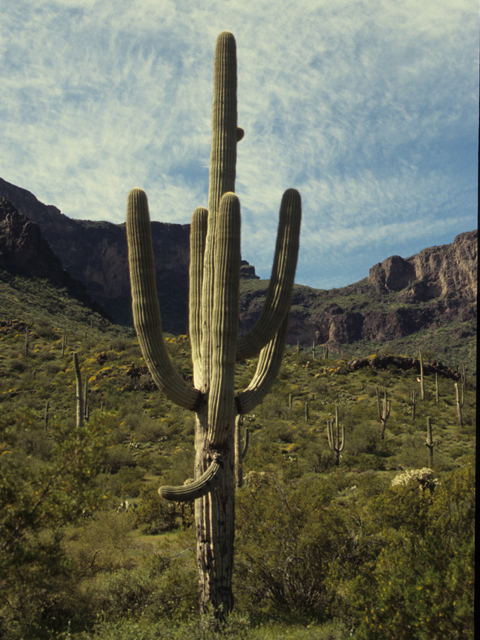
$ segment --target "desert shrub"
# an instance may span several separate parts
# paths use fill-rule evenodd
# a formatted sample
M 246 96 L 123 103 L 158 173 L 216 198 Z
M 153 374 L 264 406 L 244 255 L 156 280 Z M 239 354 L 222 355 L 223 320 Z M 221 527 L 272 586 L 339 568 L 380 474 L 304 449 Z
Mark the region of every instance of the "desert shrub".
M 35 333 L 39 336 L 48 340 L 55 340 L 59 337 L 56 328 L 46 319 L 40 319 L 35 322 L 34 327 Z
M 134 467 L 136 464 L 132 451 L 123 445 L 118 444 L 110 447 L 108 451 L 106 469 L 108 472 L 113 474 L 118 472 L 122 467 Z
M 236 570 L 235 579 L 238 598 L 242 606 L 257 618 L 263 615 L 280 618 L 284 616 L 292 619 L 310 616 L 321 620 L 327 618 L 332 596 L 328 586 L 329 565 L 336 558 L 346 563 L 347 555 L 355 552 L 344 519 L 345 513 L 329 502 L 332 491 L 326 484 L 311 477 L 306 481 L 301 481 L 297 490 L 273 475 L 257 473 L 242 490 L 238 491 L 237 504 Z
M 194 562 L 187 562 L 181 558 L 170 560 L 163 558 L 161 563 L 151 557 L 148 570 L 145 564 L 135 569 L 122 569 L 111 574 L 104 574 L 96 581 L 94 594 L 96 609 L 102 612 L 104 619 L 113 620 L 124 618 L 137 619 L 146 618 L 152 620 L 167 616 L 180 620 L 184 616 L 192 615 L 196 611 L 198 604 L 198 582 Z
M 22 360 L 18 358 L 14 359 L 11 359 L 9 363 L 9 367 L 10 371 L 18 373 L 23 373 L 27 368 L 27 363 Z
M 362 454 L 362 453 L 371 454 L 377 453 L 381 446 L 380 437 L 380 428 L 367 423 L 363 423 L 356 426 L 346 434 L 346 440 L 345 451 L 353 455 Z
M 64 534 L 64 544 L 67 556 L 75 564 L 75 580 L 90 578 L 102 572 L 115 570 L 129 564 L 129 551 L 134 541 L 129 535 L 132 529 L 132 519 L 126 516 L 127 514 L 104 510 L 93 514 L 74 526 L 67 528 Z
M 373 502 L 371 512 L 381 537 L 381 549 L 374 562 L 364 565 L 362 570 L 349 585 L 349 604 L 355 608 L 357 620 L 356 637 L 364 639 L 421 640 L 444 637 L 466 640 L 473 636 L 474 533 L 475 487 L 473 464 L 444 476 L 442 483 L 431 492 L 422 490 L 416 482 L 390 487 Z
M 19 447 L 11 447 L 9 428 L 0 422 L 2 441 L 0 452 L 1 469 L 0 498 L 0 538 L 3 542 L 0 557 L 0 582 L 2 590 L 0 605 L 0 636 L 11 639 L 51 638 L 50 626 L 60 624 L 69 610 L 68 601 L 74 591 L 74 568 L 66 556 L 61 526 L 80 518 L 88 510 L 95 510 L 102 502 L 102 498 L 95 486 L 93 479 L 104 463 L 104 451 L 108 445 L 103 433 L 102 425 L 93 421 L 78 431 L 53 425 L 50 434 L 54 440 L 50 454 L 43 460 L 28 454 Z
M 136 527 L 140 527 L 144 534 L 153 535 L 175 529 L 181 526 L 189 526 L 193 521 L 193 503 L 178 503 L 159 498 L 157 486 L 147 485 L 142 488 L 140 492 L 140 500 L 139 505 L 133 515 L 133 521 Z
M 142 487 L 144 483 L 143 478 L 145 474 L 145 470 L 136 466 L 135 467 L 123 466 L 115 473 L 106 473 L 97 475 L 97 483 L 104 493 L 113 495 L 118 498 L 135 498 L 139 496 Z

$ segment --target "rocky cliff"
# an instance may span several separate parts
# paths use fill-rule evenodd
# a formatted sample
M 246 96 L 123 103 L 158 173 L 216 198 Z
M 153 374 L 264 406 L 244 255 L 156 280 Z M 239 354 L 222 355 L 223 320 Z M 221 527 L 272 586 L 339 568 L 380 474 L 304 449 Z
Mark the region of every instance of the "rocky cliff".
M 9 274 L 15 274 L 47 280 L 56 287 L 68 289 L 69 294 L 93 310 L 105 314 L 98 304 L 93 303 L 83 283 L 73 277 L 64 269 L 61 261 L 54 253 L 42 235 L 39 226 L 17 211 L 13 204 L 5 198 L 0 196 L 0 270 Z
M 40 227 L 43 236 L 48 242 L 54 253 L 61 259 L 65 269 L 74 277 L 84 283 L 93 300 L 97 301 L 119 324 L 132 324 L 130 291 L 125 224 L 71 219 L 61 213 L 56 207 L 43 204 L 30 192 L 0 179 L 0 195 L 9 199 L 17 209 Z M 152 222 L 152 236 L 156 258 L 156 278 L 165 332 L 185 333 L 187 328 L 188 309 L 189 225 L 183 225 Z
M 477 230 L 458 235 L 452 244 L 428 248 L 409 258 L 392 256 L 371 268 L 368 278 L 343 288 L 324 291 L 296 285 L 293 296 L 288 342 L 309 345 L 313 343 L 328 345 L 331 350 L 342 351 L 342 345 L 364 342 L 379 344 L 414 334 L 424 329 L 436 329 L 457 323 L 471 323 L 453 330 L 471 333 L 477 316 Z M 8 198 L 18 210 L 38 225 L 54 253 L 60 257 L 66 270 L 85 284 L 92 298 L 101 304 L 118 323 L 131 324 L 131 305 L 127 259 L 127 249 L 124 225 L 70 219 L 53 206 L 41 204 L 32 193 L 0 179 L 0 195 Z M 156 259 L 156 279 L 165 330 L 175 333 L 187 332 L 189 240 L 189 225 L 182 225 L 152 222 L 152 234 Z M 253 326 L 261 310 L 268 282 L 258 280 L 253 267 L 242 261 L 242 284 L 240 330 L 243 335 Z
M 54 206 L 43 204 L 30 192 L 0 179 L 0 195 L 11 201 L 18 211 L 37 224 L 54 253 L 60 258 L 65 269 L 75 278 L 83 282 L 93 300 L 97 302 L 120 324 L 132 325 L 131 302 L 125 224 L 72 219 L 64 215 Z M 154 221 L 152 225 L 152 237 L 156 263 L 156 281 L 162 315 L 164 331 L 175 333 L 187 333 L 188 320 L 189 225 L 163 223 Z M 257 279 L 254 267 L 242 260 L 241 273 L 244 279 Z
M 433 330 L 449 325 L 456 331 L 472 334 L 477 319 L 477 255 L 478 231 L 472 231 L 458 235 L 452 244 L 429 248 L 406 259 L 394 255 L 371 268 L 368 278 L 343 288 L 324 291 L 298 285 L 294 289 L 288 342 L 306 345 L 319 344 L 328 345 L 331 350 L 340 352 L 343 345 L 360 342 L 383 343 L 410 335 L 425 329 Z M 241 331 L 244 335 L 252 327 L 259 315 L 268 283 L 262 280 L 255 288 L 244 289 L 241 306 Z M 455 323 L 467 323 L 468 327 L 454 327 Z

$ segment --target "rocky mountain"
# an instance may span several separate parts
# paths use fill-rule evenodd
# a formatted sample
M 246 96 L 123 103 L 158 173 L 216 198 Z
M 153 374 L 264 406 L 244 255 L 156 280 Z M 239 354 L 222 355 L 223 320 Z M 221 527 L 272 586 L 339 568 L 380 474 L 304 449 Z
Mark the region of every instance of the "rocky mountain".
M 423 332 L 438 333 L 438 340 L 445 340 L 442 331 L 446 326 L 457 341 L 475 339 L 477 312 L 477 230 L 458 235 L 452 244 L 428 248 L 409 258 L 393 256 L 372 267 L 367 278 L 341 289 L 317 290 L 296 284 L 294 291 L 288 340 L 291 344 L 324 345 L 339 353 L 348 345 L 372 344 L 379 345 Z M 8 198 L 18 210 L 38 225 L 54 253 L 60 257 L 66 270 L 85 284 L 92 298 L 102 305 L 118 323 L 131 324 L 131 306 L 127 260 L 127 249 L 124 225 L 84 220 L 73 220 L 62 214 L 56 207 L 42 204 L 33 194 L 0 179 L 0 195 Z M 173 333 L 186 333 L 187 327 L 189 240 L 189 225 L 152 222 L 152 233 L 156 263 L 156 276 L 164 329 Z M 253 326 L 262 308 L 268 283 L 258 279 L 253 266 L 242 262 L 240 330 L 243 335 Z
M 42 235 L 39 226 L 17 211 L 13 204 L 5 198 L 0 196 L 0 270 L 5 278 L 15 274 L 47 280 L 57 288 L 65 288 L 71 296 L 75 298 L 91 309 L 107 316 L 97 303 L 93 303 L 84 284 L 70 275 L 63 267 L 61 260 L 56 256 Z
M 24 215 L 37 224 L 54 253 L 60 257 L 64 267 L 71 275 L 84 283 L 92 299 L 99 303 L 119 324 L 132 325 L 131 302 L 125 224 L 115 224 L 107 222 L 71 219 L 63 214 L 55 206 L 43 204 L 30 192 L 0 179 L 0 195 L 8 199 Z M 152 238 L 156 262 L 156 280 L 164 331 L 178 333 L 187 333 L 188 316 L 189 225 L 172 224 L 152 221 Z M 257 279 L 254 268 L 243 260 L 241 270 L 245 279 Z
M 356 283 L 340 289 L 322 290 L 296 285 L 294 290 L 288 339 L 289 343 L 326 345 L 332 351 L 341 353 L 347 345 L 362 343 L 380 344 L 400 339 L 422 331 L 434 332 L 448 326 L 458 339 L 475 338 L 477 313 L 478 253 L 478 231 L 472 231 L 458 235 L 452 244 L 428 248 L 406 259 L 394 255 L 371 268 L 368 277 Z M 257 286 L 245 290 L 241 302 L 241 330 L 243 334 L 250 330 L 258 317 L 265 297 L 268 282 L 260 281 Z

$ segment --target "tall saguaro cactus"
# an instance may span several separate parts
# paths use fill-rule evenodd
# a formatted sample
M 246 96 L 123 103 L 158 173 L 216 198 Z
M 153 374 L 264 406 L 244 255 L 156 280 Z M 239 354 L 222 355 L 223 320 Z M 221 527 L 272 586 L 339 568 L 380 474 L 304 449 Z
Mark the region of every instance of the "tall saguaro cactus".
M 301 201 L 297 190 L 287 190 L 282 199 L 273 268 L 264 308 L 252 332 L 238 339 L 240 256 L 240 203 L 234 192 L 237 142 L 243 137 L 243 130 L 237 126 L 237 105 L 236 44 L 232 34 L 224 31 L 217 39 L 214 62 L 214 81 L 208 209 L 201 207 L 193 212 L 190 239 L 190 286 L 189 319 L 193 366 L 193 387 L 186 383 L 173 367 L 163 343 L 161 319 L 156 290 L 154 262 L 146 193 L 134 188 L 127 198 L 127 232 L 134 322 L 144 358 L 156 383 L 174 403 L 196 413 L 195 444 L 195 482 L 181 487 L 160 487 L 159 492 L 163 498 L 174 500 L 195 500 L 195 515 L 201 612 L 212 606 L 218 617 L 228 613 L 233 607 L 232 583 L 235 493 L 235 417 L 250 412 L 268 392 L 280 368 L 287 334 L 290 303 L 298 253 L 301 213 Z M 235 362 L 259 354 L 257 369 L 247 389 L 235 395 L 234 386 Z

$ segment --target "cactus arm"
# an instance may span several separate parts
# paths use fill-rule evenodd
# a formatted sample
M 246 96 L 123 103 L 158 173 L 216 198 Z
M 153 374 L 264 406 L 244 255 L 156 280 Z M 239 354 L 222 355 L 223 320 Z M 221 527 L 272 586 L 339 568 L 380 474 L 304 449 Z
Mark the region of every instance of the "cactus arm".
M 341 452 L 344 450 L 345 446 L 345 426 L 346 425 L 342 424 L 341 429 L 341 437 L 342 443 L 339 447 L 339 452 Z
M 333 421 L 327 420 L 327 434 L 329 446 L 333 451 L 335 447 L 334 445 L 333 428 Z
M 168 500 L 181 502 L 186 501 L 191 501 L 200 498 L 213 490 L 217 486 L 221 479 L 224 464 L 218 453 L 211 464 L 203 475 L 193 483 L 176 487 L 172 486 L 164 486 L 159 488 L 158 492 L 160 496 Z
M 240 414 L 246 414 L 253 410 L 262 400 L 270 390 L 279 372 L 283 357 L 289 323 L 289 314 L 286 314 L 280 327 L 277 333 L 273 338 L 261 351 L 254 377 L 246 389 L 237 395 L 236 400 L 237 412 Z
M 223 194 L 235 191 L 236 157 L 237 138 L 239 134 L 237 124 L 237 66 L 235 37 L 229 32 L 223 32 L 217 37 L 214 59 L 214 81 L 212 115 L 212 140 L 209 177 L 208 218 L 208 228 L 205 251 L 202 302 L 202 313 L 203 335 L 202 348 L 203 378 L 201 390 L 208 391 L 212 370 L 212 335 L 211 331 L 214 293 L 214 263 L 217 244 L 215 235 L 220 201 Z
M 245 434 L 244 445 L 243 449 L 241 453 L 242 460 L 245 459 L 249 447 L 250 431 L 247 426 L 245 430 Z
M 127 202 L 127 217 L 126 224 L 128 245 L 133 317 L 135 327 L 144 359 L 157 386 L 178 406 L 195 411 L 200 405 L 202 396 L 199 391 L 187 385 L 172 365 L 163 341 L 161 318 L 155 281 L 155 271 L 147 197 L 142 189 L 131 189 Z
M 208 210 L 200 206 L 193 212 L 190 234 L 189 312 L 189 329 L 191 345 L 193 368 L 193 377 L 194 385 L 197 389 L 202 387 L 201 347 L 202 339 L 202 310 L 201 299 L 203 279 L 203 267 L 206 237 L 208 221 Z
M 212 322 L 212 344 L 213 348 L 211 381 L 208 406 L 208 437 L 212 447 L 222 446 L 226 440 L 228 430 L 233 433 L 235 416 L 234 389 L 235 357 L 239 318 L 240 243 L 240 205 L 238 197 L 233 193 L 226 193 L 221 200 L 216 232 L 216 250 L 214 272 L 214 292 Z
M 280 212 L 275 254 L 271 277 L 264 306 L 257 322 L 249 334 L 238 341 L 236 359 L 242 360 L 256 355 L 275 336 L 281 322 L 289 312 L 298 255 L 301 217 L 301 201 L 300 194 L 294 189 L 288 189 L 283 195 Z

